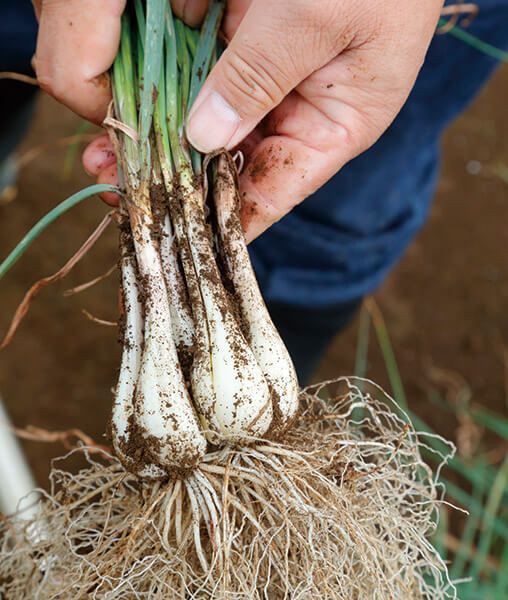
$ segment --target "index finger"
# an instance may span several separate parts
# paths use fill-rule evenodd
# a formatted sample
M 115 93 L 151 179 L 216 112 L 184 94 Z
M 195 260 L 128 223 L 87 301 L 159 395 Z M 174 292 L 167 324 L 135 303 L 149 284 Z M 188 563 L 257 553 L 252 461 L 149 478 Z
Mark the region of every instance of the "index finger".
M 125 7 L 126 0 L 44 0 L 42 6 L 36 1 L 35 7 L 40 19 L 39 32 L 35 60 L 35 68 L 40 86 L 58 100 L 83 117 L 96 123 L 101 123 L 104 118 L 111 95 L 108 71 L 116 56 L 120 38 L 121 16 Z

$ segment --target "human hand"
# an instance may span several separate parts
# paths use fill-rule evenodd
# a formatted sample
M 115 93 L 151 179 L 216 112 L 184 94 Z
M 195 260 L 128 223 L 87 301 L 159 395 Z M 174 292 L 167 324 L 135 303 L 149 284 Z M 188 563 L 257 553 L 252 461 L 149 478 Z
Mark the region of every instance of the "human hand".
M 81 116 L 99 125 L 104 119 L 111 96 L 111 92 L 108 72 L 115 58 L 119 46 L 121 22 L 121 16 L 125 8 L 126 0 L 32 0 L 39 23 L 39 28 L 34 65 L 40 87 Z M 173 0 L 174 7 L 190 26 L 198 26 L 206 11 L 207 2 L 199 0 Z
M 246 157 L 245 168 L 240 178 L 243 222 L 248 242 L 252 240 L 320 187 L 350 160 L 372 145 L 390 124 L 404 103 L 413 85 L 434 32 L 443 0 L 386 0 L 374 3 L 368 0 L 282 0 L 230 0 L 224 24 L 225 36 L 232 41 L 206 82 L 192 109 L 187 126 L 187 136 L 194 146 L 205 153 L 224 147 L 231 149 L 240 146 Z M 87 37 L 88 17 L 82 19 L 76 44 L 64 17 L 60 17 L 60 38 L 55 49 L 48 51 L 49 37 L 42 32 L 37 52 L 37 68 L 53 74 L 42 81 L 48 90 L 79 113 L 98 122 L 105 113 L 110 89 L 97 85 L 96 79 L 112 63 L 118 45 L 119 19 L 124 3 L 119 0 L 66 0 L 44 0 L 43 9 L 52 6 L 53 16 L 60 10 L 71 20 L 84 4 L 93 16 L 93 40 Z M 115 181 L 114 159 L 107 138 L 103 136 L 89 147 L 84 154 L 85 168 L 102 182 Z M 174 0 L 176 14 L 198 22 L 206 9 L 207 0 Z M 101 12 L 107 12 L 107 28 L 94 29 Z M 74 43 L 70 66 L 64 66 L 69 59 L 69 48 Z M 95 44 L 103 49 L 94 59 Z M 39 56 L 45 57 L 39 68 Z

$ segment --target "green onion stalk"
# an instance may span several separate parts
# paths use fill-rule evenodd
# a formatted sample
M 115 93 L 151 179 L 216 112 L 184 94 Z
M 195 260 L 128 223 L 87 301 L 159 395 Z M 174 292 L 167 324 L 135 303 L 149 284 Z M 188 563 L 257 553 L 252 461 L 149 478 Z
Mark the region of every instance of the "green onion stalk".
M 120 160 L 119 167 L 125 192 L 122 202 L 121 264 L 125 313 L 123 355 L 112 418 L 114 448 L 125 467 L 143 477 L 161 479 L 175 471 L 195 468 L 209 448 L 241 443 L 251 439 L 280 437 L 295 418 L 298 407 L 298 381 L 288 353 L 270 319 L 253 273 L 241 227 L 235 166 L 226 151 L 210 161 L 190 148 L 185 136 L 184 122 L 216 55 L 220 51 L 217 36 L 224 9 L 224 1 L 212 1 L 200 35 L 173 17 L 167 1 L 148 1 L 145 6 L 138 0 L 123 16 L 120 50 L 113 68 L 114 118 L 109 120 Z
M 420 449 L 426 445 L 399 409 L 378 388 L 363 380 L 344 379 L 300 392 L 291 359 L 268 315 L 251 265 L 241 225 L 236 165 L 227 152 L 205 157 L 190 147 L 185 136 L 185 121 L 208 72 L 222 50 L 217 39 L 225 1 L 212 0 L 201 31 L 191 29 L 173 16 L 168 0 L 132 0 L 123 15 L 120 48 L 112 70 L 113 104 L 105 122 L 117 153 L 121 193 L 120 220 L 120 262 L 123 309 L 122 327 L 123 351 L 111 418 L 111 436 L 114 452 L 97 461 L 85 448 L 88 466 L 76 474 L 54 470 L 51 495 L 40 504 L 37 518 L 16 527 L 8 520 L 0 523 L 0 594 L 10 599 L 39 598 L 164 598 L 179 599 L 452 598 L 445 565 L 427 539 L 434 529 L 439 491 L 435 475 L 421 460 Z M 104 188 L 92 187 L 71 202 Z M 16 251 L 8 258 L 6 269 L 20 256 Z M 27 244 L 40 232 L 37 228 L 26 239 Z M 51 218 L 71 206 L 64 203 Z

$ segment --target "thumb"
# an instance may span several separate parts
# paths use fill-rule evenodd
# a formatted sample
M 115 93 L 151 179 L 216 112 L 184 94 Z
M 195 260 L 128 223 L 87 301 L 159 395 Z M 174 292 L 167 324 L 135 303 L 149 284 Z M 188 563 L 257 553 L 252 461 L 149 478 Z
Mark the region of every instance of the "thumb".
M 307 0 L 254 0 L 242 21 L 230 44 L 207 79 L 190 112 L 186 130 L 189 141 L 197 149 L 206 153 L 222 148 L 232 149 L 244 139 L 275 106 L 293 89 L 317 69 L 328 63 L 341 50 L 340 45 L 341 36 L 335 36 L 330 31 L 330 23 L 324 26 L 326 11 L 322 6 L 330 3 L 325 0 L 318 10 Z

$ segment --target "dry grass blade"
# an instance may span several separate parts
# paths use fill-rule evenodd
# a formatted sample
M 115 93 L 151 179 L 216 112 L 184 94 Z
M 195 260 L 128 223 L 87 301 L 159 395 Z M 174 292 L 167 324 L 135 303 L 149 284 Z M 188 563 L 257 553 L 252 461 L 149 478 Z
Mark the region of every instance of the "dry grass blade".
M 442 17 L 450 16 L 451 18 L 442 26 L 437 29 L 437 34 L 445 34 L 452 30 L 459 22 L 459 20 L 462 16 L 461 26 L 465 27 L 469 26 L 478 14 L 480 9 L 476 3 L 466 3 L 462 0 L 458 4 L 443 7 L 441 14 Z
M 108 115 L 103 121 L 102 126 L 107 129 L 111 129 L 120 131 L 129 137 L 133 141 L 137 143 L 139 142 L 139 135 L 135 129 L 113 117 Z
M 109 276 L 118 269 L 116 264 L 111 267 L 105 272 L 97 277 L 87 282 L 64 291 L 63 296 L 68 297 L 82 292 L 87 290 L 109 277 Z
M 90 250 L 95 244 L 107 228 L 113 219 L 114 210 L 105 216 L 98 226 L 76 253 L 72 257 L 59 271 L 52 275 L 44 278 L 38 281 L 28 290 L 16 311 L 5 336 L 0 344 L 0 350 L 6 348 L 12 340 L 19 326 L 26 315 L 33 300 L 41 290 L 65 277 L 74 267 Z
M 85 317 L 90 321 L 100 325 L 111 327 L 117 327 L 118 323 L 116 322 L 102 319 L 95 316 L 85 309 L 82 309 L 82 312 Z
M 104 453 L 110 451 L 109 447 L 98 444 L 89 436 L 80 430 L 75 428 L 63 431 L 51 431 L 30 425 L 24 428 L 11 428 L 17 437 L 25 440 L 49 443 L 61 443 L 66 450 L 73 450 L 79 448 L 84 445 L 88 448 L 91 453 L 96 452 Z M 79 443 L 70 443 L 74 437 Z
M 15 72 L 7 71 L 0 71 L 0 80 L 4 79 L 17 81 L 32 85 L 39 87 L 39 83 L 37 79 L 28 75 Z

